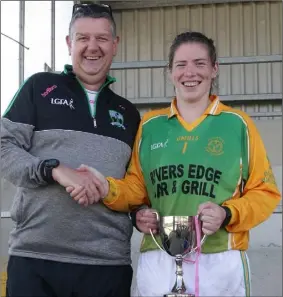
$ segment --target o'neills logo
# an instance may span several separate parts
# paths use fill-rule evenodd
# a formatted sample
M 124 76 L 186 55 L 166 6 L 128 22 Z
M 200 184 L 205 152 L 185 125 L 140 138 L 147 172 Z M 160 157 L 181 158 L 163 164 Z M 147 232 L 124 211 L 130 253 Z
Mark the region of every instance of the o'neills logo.
M 58 87 L 55 85 L 52 86 L 47 88 L 44 93 L 40 94 L 44 97 L 45 97 L 55 89 Z

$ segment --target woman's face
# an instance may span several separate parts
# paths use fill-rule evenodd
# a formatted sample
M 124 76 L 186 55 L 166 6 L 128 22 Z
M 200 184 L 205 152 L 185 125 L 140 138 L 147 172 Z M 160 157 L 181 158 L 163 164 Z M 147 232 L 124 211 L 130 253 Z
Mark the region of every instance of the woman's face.
M 213 66 L 206 46 L 200 43 L 194 42 L 188 42 L 179 46 L 175 52 L 171 72 L 171 79 L 175 87 L 176 95 L 178 100 L 182 100 L 191 102 L 195 102 L 201 99 L 205 96 L 208 98 L 212 82 L 212 80 L 217 76 L 218 65 L 216 64 Z

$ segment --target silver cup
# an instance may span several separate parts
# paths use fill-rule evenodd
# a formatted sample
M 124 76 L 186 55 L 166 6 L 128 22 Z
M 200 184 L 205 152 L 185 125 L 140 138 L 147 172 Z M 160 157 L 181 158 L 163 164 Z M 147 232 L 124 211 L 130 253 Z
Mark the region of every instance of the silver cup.
M 155 212 L 158 221 L 159 227 L 159 233 L 162 244 L 162 248 L 155 238 L 151 230 L 150 231 L 152 237 L 157 246 L 162 250 L 168 253 L 170 256 L 175 257 L 176 267 L 176 279 L 175 284 L 172 289 L 170 293 L 164 295 L 164 297 L 187 297 L 195 295 L 186 293 L 186 289 L 183 278 L 183 271 L 182 266 L 184 257 L 196 251 L 197 249 L 197 242 L 195 218 L 194 216 L 168 216 L 160 217 L 158 213 Z M 200 226 L 200 230 L 201 234 L 200 243 L 202 246 L 207 236 L 203 234 L 201 230 L 201 220 L 199 220 Z

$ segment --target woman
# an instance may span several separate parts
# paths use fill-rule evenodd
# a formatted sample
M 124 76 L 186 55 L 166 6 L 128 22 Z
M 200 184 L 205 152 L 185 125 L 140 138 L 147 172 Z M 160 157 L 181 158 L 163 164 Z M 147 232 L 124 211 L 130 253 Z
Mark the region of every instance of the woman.
M 221 103 L 218 97 L 210 94 L 213 82 L 217 75 L 218 67 L 215 47 L 212 40 L 197 32 L 186 32 L 177 36 L 170 48 L 168 69 L 176 94 L 169 108 L 152 111 L 145 114 L 139 128 L 131 161 L 127 174 L 123 180 L 108 179 L 109 183 L 106 187 L 107 196 L 103 199 L 103 203 L 112 210 L 128 212 L 141 205 L 148 204 L 162 215 L 194 215 L 201 214 L 204 234 L 209 235 L 203 246 L 199 261 L 199 296 L 250 296 L 250 277 L 248 261 L 245 251 L 248 247 L 250 229 L 263 222 L 270 216 L 280 200 L 280 194 L 276 186 L 270 164 L 261 138 L 253 122 L 244 112 L 230 108 Z M 175 281 L 175 260 L 157 247 L 150 235 L 145 235 L 142 242 L 137 274 L 137 296 L 161 296 L 171 291 Z M 189 293 L 195 294 L 195 271 L 193 263 L 183 263 L 185 285 Z

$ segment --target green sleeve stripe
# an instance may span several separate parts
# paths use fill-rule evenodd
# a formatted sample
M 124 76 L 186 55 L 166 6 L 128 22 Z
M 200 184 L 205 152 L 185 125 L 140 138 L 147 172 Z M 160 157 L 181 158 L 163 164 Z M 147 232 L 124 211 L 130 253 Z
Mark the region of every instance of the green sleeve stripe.
M 249 263 L 246 254 L 246 252 L 242 251 L 240 251 L 243 268 L 244 278 L 245 285 L 246 297 L 250 297 L 251 295 L 251 285 L 250 274 Z

